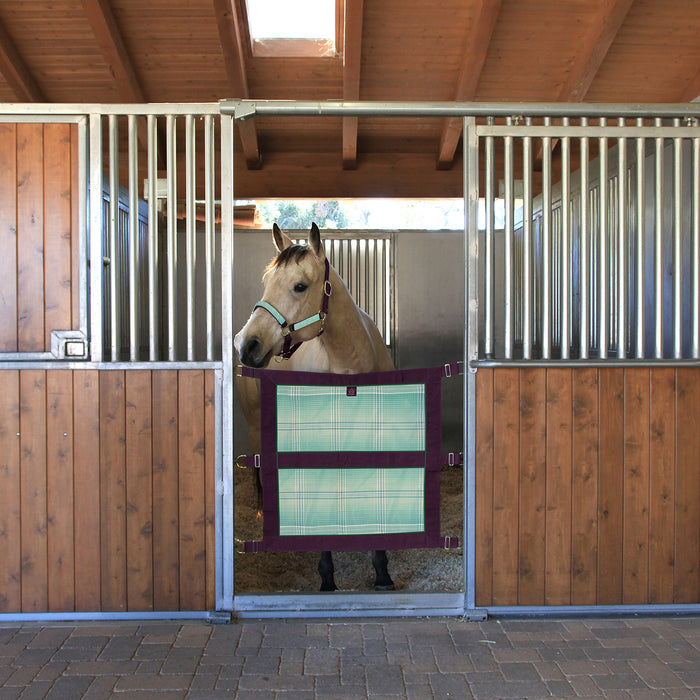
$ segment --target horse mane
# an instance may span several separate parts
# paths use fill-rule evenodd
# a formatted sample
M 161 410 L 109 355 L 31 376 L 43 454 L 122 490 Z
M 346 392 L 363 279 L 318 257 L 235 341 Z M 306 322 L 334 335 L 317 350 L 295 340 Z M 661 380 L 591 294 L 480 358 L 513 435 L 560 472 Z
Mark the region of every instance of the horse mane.
M 289 246 L 279 253 L 277 257 L 268 264 L 263 275 L 263 279 L 273 270 L 278 267 L 282 267 L 288 265 L 291 261 L 298 263 L 305 258 L 310 251 L 310 247 L 307 244 L 301 245 L 294 244 L 294 245 Z

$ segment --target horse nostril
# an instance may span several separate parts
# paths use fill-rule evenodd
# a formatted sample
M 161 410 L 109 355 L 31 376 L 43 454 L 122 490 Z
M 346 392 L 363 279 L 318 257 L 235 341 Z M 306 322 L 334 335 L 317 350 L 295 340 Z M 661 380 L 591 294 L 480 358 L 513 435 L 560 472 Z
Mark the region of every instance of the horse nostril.
M 244 345 L 241 355 L 241 361 L 246 365 L 254 367 L 259 366 L 260 359 L 259 356 L 261 345 L 260 341 L 257 337 L 252 337 Z

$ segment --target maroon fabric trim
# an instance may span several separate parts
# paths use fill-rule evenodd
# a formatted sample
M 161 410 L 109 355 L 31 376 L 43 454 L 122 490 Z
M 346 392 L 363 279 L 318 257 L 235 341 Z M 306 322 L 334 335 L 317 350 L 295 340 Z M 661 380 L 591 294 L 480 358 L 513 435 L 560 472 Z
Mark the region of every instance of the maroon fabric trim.
M 337 453 L 325 452 L 310 453 L 305 451 L 297 453 L 277 453 L 277 469 L 298 468 L 360 468 L 364 467 L 383 468 L 417 467 L 422 468 L 426 466 L 426 457 L 424 452 L 341 452 Z

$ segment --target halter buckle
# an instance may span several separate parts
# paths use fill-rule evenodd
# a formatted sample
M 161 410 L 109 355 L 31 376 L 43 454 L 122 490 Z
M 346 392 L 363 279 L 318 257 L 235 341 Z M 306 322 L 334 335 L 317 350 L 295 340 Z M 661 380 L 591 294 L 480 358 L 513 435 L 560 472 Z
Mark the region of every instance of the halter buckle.
M 325 296 L 330 297 L 332 293 L 332 285 L 330 281 L 326 279 L 324 282 L 324 286 L 323 291 L 325 295 Z
M 291 331 L 290 325 L 286 325 L 281 328 L 281 335 L 284 337 L 290 335 Z

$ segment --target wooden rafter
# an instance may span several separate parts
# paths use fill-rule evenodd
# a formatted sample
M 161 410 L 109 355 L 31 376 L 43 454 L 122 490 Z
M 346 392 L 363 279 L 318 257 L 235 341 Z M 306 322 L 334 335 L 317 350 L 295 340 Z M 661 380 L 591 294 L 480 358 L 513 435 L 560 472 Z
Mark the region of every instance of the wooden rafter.
M 455 101 L 470 101 L 474 99 L 492 35 L 501 8 L 502 0 L 480 0 L 477 5 L 474 19 L 470 28 L 462 58 L 459 76 L 454 98 Z M 462 119 L 446 119 L 441 134 L 437 163 L 438 169 L 449 169 L 452 165 L 462 129 Z
M 120 101 L 142 103 L 146 101 L 144 94 L 134 69 L 108 0 L 82 0 L 82 6 L 104 59 L 114 79 Z
M 568 76 L 560 90 L 556 101 L 567 102 L 578 102 L 583 101 L 611 46 L 625 19 L 634 0 L 606 0 L 601 6 L 599 11 L 592 22 L 586 34 L 582 45 L 576 53 L 576 57 Z
M 345 0 L 344 35 L 343 88 L 343 100 L 348 101 L 359 101 L 362 45 L 363 10 L 364 0 Z M 357 165 L 357 149 L 358 117 L 343 117 L 343 169 L 355 169 Z
M 234 98 L 244 99 L 249 97 L 248 83 L 247 79 L 241 17 L 237 0 L 213 0 L 221 46 L 223 52 L 228 81 Z M 239 133 L 247 166 L 251 170 L 261 168 L 261 156 L 258 141 L 257 131 L 254 118 L 238 122 Z
M 0 71 L 20 102 L 45 102 L 44 96 L 17 50 L 15 45 L 2 24 L 0 24 Z
M 700 100 L 700 69 L 698 69 L 694 77 L 684 91 L 679 101 L 682 102 L 691 102 Z

